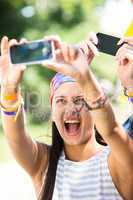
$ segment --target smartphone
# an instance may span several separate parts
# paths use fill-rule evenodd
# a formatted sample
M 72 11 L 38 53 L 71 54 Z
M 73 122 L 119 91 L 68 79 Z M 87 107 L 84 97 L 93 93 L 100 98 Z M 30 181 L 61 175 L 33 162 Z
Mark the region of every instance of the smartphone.
M 117 44 L 120 39 L 119 37 L 116 37 L 109 35 L 101 33 L 97 33 L 98 40 L 98 44 L 96 45 L 99 51 L 110 55 L 115 56 L 117 51 L 118 51 L 118 49 L 124 44 L 118 45 Z
M 50 41 L 43 40 L 40 40 L 36 41 L 29 42 L 22 44 L 18 44 L 10 47 L 10 55 L 11 63 L 14 64 L 25 64 L 29 65 L 32 64 L 41 63 L 42 61 L 45 62 L 45 61 L 53 58 L 53 43 Z

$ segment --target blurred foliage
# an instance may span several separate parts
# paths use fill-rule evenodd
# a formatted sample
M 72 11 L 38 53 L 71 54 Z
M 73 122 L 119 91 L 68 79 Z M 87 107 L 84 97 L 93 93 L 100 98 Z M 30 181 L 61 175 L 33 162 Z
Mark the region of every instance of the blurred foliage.
M 19 10 L 20 9 L 16 9 L 15 4 L 17 7 L 17 4 L 19 8 L 22 6 L 24 6 L 24 1 L 21 2 L 21 5 L 18 4 L 16 0 L 16 5 L 14 1 L 10 1 L 2 0 L 0 2 L 0 32 L 0 36 L 6 35 L 10 37 L 17 37 L 21 35 L 24 31 L 26 27 L 26 22 L 24 17 L 20 14 Z
M 0 0 L 0 39 L 3 35 L 7 35 L 10 38 L 15 38 L 19 39 L 24 37 L 29 40 L 33 40 L 42 38 L 46 35 L 53 34 L 57 34 L 64 40 L 70 43 L 77 43 L 86 38 L 87 34 L 92 30 L 96 32 L 100 30 L 99 23 L 99 10 L 104 4 L 104 0 L 94 0 L 96 1 L 88 0 L 23 0 L 12 0 L 14 1 L 6 0 Z M 43 122 L 49 118 L 50 109 L 49 104 L 49 82 L 55 73 L 38 65 L 33 66 L 28 66 L 24 76 L 23 89 L 26 105 L 25 105 L 28 110 L 30 122 L 35 123 L 39 123 Z M 115 83 L 115 71 L 114 62 L 112 68 L 112 58 L 107 56 L 102 55 L 102 56 L 96 58 L 92 65 L 92 67 L 97 76 L 101 78 L 107 78 Z M 33 106 L 41 97 L 45 97 L 46 104 L 41 103 L 37 106 L 35 111 L 33 108 Z M 32 94 L 33 90 L 36 95 L 31 95 L 30 99 L 27 100 L 27 94 Z M 44 110 L 45 115 L 43 117 L 43 121 L 41 115 Z

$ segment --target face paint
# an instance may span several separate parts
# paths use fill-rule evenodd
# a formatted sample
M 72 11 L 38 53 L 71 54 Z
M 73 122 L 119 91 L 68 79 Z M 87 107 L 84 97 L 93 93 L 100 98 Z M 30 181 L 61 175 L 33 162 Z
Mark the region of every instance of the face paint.
M 52 117 L 61 136 L 66 144 L 73 145 L 83 144 L 84 143 L 88 141 L 92 134 L 93 130 L 93 121 L 86 102 L 85 102 L 82 90 L 77 82 L 69 81 L 68 82 L 62 83 L 54 92 L 54 93 L 52 101 Z

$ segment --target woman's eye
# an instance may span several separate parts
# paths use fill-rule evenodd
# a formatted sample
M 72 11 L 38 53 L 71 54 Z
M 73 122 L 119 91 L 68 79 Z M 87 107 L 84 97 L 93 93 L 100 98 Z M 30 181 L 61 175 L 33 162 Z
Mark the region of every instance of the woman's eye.
M 82 99 L 78 99 L 74 100 L 74 102 L 77 106 L 78 105 L 82 104 L 84 100 Z
M 66 101 L 63 99 L 59 99 L 55 101 L 57 102 L 55 103 L 60 103 L 65 104 Z

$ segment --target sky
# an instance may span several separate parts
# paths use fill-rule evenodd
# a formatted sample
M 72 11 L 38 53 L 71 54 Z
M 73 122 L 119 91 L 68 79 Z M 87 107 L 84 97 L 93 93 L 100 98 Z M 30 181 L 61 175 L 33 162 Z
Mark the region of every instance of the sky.
M 104 6 L 104 7 L 101 11 L 101 29 L 103 32 L 113 34 L 118 36 L 122 36 L 126 30 L 130 23 L 133 18 L 133 5 L 132 5 L 130 0 L 107 0 Z

